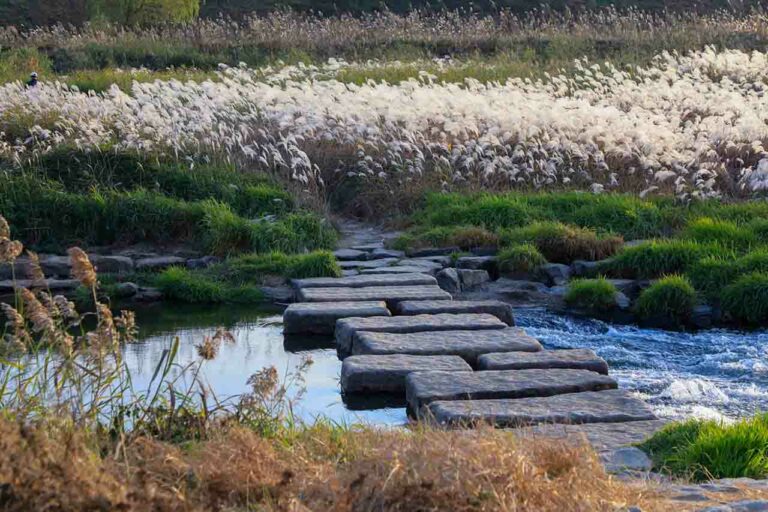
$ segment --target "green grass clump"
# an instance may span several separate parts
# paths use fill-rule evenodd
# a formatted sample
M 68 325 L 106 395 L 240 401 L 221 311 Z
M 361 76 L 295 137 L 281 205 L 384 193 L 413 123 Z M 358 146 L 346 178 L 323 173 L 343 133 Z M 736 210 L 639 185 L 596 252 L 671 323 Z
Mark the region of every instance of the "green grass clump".
M 577 259 L 594 261 L 604 259 L 615 254 L 623 246 L 623 239 L 615 236 L 599 236 L 592 230 L 567 225 L 556 222 L 537 222 L 527 226 L 503 231 L 500 238 L 504 245 L 526 243 L 533 243 L 548 261 L 559 263 L 569 263 Z
M 768 272 L 768 250 L 760 249 L 748 253 L 738 258 L 726 258 L 710 257 L 704 258 L 692 265 L 686 274 L 696 289 L 711 299 L 716 299 L 721 296 L 725 287 L 735 282 L 739 277 L 756 272 Z
M 592 197 L 582 206 L 574 211 L 565 218 L 560 220 L 584 227 L 601 230 L 623 236 L 627 240 L 664 236 L 669 229 L 665 224 L 661 210 L 656 204 L 635 197 L 623 195 L 601 195 Z
M 593 314 L 599 314 L 604 313 L 616 306 L 616 294 L 618 291 L 615 286 L 605 278 L 601 277 L 594 279 L 576 279 L 570 282 L 564 299 L 567 304 Z
M 707 256 L 715 256 L 726 257 L 730 252 L 718 246 L 704 244 L 690 240 L 655 240 L 625 249 L 614 257 L 609 267 L 610 271 L 622 276 L 637 278 L 654 278 L 665 274 L 682 273 L 699 260 Z
M 402 250 L 429 247 L 446 247 L 455 246 L 465 251 L 480 247 L 496 247 L 500 241 L 498 235 L 484 228 L 477 226 L 439 226 L 423 231 L 416 231 L 398 236 L 392 244 L 392 248 Z
M 253 282 L 266 275 L 276 275 L 289 278 L 332 277 L 341 277 L 342 272 L 332 252 L 326 251 L 316 251 L 311 253 L 288 255 L 284 253 L 276 252 L 264 254 L 252 254 L 231 258 L 225 262 L 230 279 L 242 282 Z
M 500 273 L 504 274 L 527 273 L 532 272 L 541 266 L 547 263 L 546 259 L 534 245 L 530 244 L 522 244 L 502 249 L 497 256 Z
M 756 244 L 757 240 L 754 234 L 750 229 L 738 226 L 732 222 L 714 219 L 706 217 L 695 220 L 690 223 L 682 233 L 682 238 L 694 240 L 703 243 L 715 243 L 727 248 L 740 251 L 745 250 Z
M 531 208 L 521 199 L 511 196 L 486 195 L 436 194 L 430 194 L 427 198 L 424 214 L 425 224 L 433 226 L 445 226 L 466 225 L 481 226 L 490 230 L 501 228 L 523 225 L 535 219 Z
M 635 305 L 635 310 L 639 318 L 646 320 L 658 320 L 679 326 L 683 326 L 691 317 L 696 300 L 696 293 L 693 287 L 685 277 L 677 275 L 671 275 L 660 279 L 642 292 Z
M 154 283 L 168 299 L 192 303 L 244 303 L 259 302 L 264 300 L 263 293 L 257 288 L 253 286 L 231 286 L 223 282 L 214 280 L 204 273 L 192 271 L 179 267 L 170 267 L 155 277 Z
M 723 289 L 721 304 L 724 312 L 732 317 L 736 321 L 747 326 L 764 326 L 768 320 L 768 272 L 754 272 L 740 277 L 732 284 Z
M 714 421 L 691 420 L 684 422 L 667 425 L 639 447 L 651 455 L 655 468 L 679 477 L 689 478 L 695 481 L 703 481 L 712 479 L 745 477 L 759 479 L 768 477 L 768 415 L 762 414 L 749 419 L 745 419 L 733 424 L 725 424 Z

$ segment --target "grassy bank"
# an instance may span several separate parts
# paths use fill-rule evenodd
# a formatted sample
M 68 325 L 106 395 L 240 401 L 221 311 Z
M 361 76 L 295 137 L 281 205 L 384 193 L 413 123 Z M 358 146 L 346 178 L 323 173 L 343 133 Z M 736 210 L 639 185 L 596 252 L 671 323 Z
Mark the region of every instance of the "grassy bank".
M 696 303 L 708 302 L 721 308 L 728 319 L 741 325 L 760 326 L 768 322 L 763 306 L 768 268 L 766 226 L 767 203 L 760 201 L 732 203 L 717 201 L 697 201 L 685 205 L 665 198 L 648 200 L 616 194 L 553 193 L 549 194 L 464 195 L 429 195 L 420 211 L 413 215 L 413 226 L 393 244 L 400 248 L 455 246 L 464 251 L 482 247 L 498 247 L 501 270 L 505 273 L 530 272 L 545 262 L 570 264 L 577 260 L 601 261 L 592 274 L 618 278 L 662 280 L 647 289 L 637 305 L 637 312 L 643 319 L 669 312 L 672 321 L 685 323 Z M 610 307 L 612 290 L 603 281 L 573 284 L 570 299 L 591 310 Z M 624 241 L 634 241 L 630 246 L 624 246 Z

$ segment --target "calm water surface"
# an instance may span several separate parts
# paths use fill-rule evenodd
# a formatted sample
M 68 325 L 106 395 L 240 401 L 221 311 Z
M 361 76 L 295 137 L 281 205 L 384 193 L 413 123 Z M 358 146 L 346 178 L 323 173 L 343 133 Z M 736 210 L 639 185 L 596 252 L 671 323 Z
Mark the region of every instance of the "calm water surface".
M 517 323 L 549 348 L 589 347 L 609 362 L 612 375 L 619 380 L 621 387 L 632 390 L 650 402 L 660 416 L 672 418 L 691 417 L 722 417 L 735 418 L 768 409 L 768 332 L 745 333 L 715 329 L 698 333 L 677 333 L 626 326 L 616 326 L 593 320 L 579 320 L 535 310 L 517 309 Z M 406 422 L 405 410 L 401 408 L 382 408 L 371 410 L 352 410 L 343 403 L 339 391 L 339 378 L 341 366 L 331 340 L 314 338 L 283 339 L 280 310 L 257 310 L 252 307 L 164 305 L 137 310 L 141 342 L 126 347 L 125 356 L 138 390 L 146 386 L 163 352 L 177 335 L 181 342 L 178 363 L 182 366 L 197 359 L 195 347 L 204 335 L 213 333 L 218 325 L 228 328 L 236 338 L 236 344 L 223 346 L 218 358 L 205 364 L 202 376 L 220 399 L 247 391 L 246 379 L 265 366 L 275 366 L 282 375 L 298 365 L 304 356 L 310 356 L 314 362 L 306 375 L 306 394 L 299 404 L 298 414 L 307 421 L 322 415 L 336 421 L 395 425 Z

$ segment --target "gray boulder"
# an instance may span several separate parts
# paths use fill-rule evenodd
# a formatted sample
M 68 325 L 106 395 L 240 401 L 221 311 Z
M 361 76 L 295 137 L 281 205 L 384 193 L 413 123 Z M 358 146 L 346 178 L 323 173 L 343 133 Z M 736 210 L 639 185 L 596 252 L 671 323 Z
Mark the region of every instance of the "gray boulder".
M 71 271 L 71 264 L 69 256 L 49 255 L 40 255 L 40 266 L 45 276 L 66 278 L 70 277 Z M 91 262 L 93 263 L 93 258 L 91 258 Z
M 194 258 L 187 260 L 186 264 L 188 269 L 204 269 L 221 262 L 221 259 L 215 256 L 209 256 L 211 255 L 200 258 Z
M 368 252 L 354 249 L 339 249 L 333 253 L 337 260 L 344 261 L 360 261 L 368 259 Z
M 107 274 L 121 274 L 121 275 L 133 273 L 135 268 L 133 260 L 129 257 L 116 255 L 91 255 L 90 259 L 97 271 L 97 272 Z
M 486 270 L 457 269 L 462 289 L 470 289 L 478 287 L 487 282 L 490 281 L 490 276 Z
M 565 285 L 568 281 L 571 275 L 571 270 L 569 266 L 564 264 L 549 263 L 539 266 L 538 273 L 543 282 L 550 286 L 554 286 Z
M 136 296 L 139 292 L 139 286 L 134 283 L 130 282 L 126 282 L 124 283 L 120 283 L 116 286 L 115 291 L 117 298 L 130 298 Z
M 442 289 L 452 294 L 460 293 L 461 287 L 461 281 L 457 270 L 452 268 L 447 268 L 438 272 L 436 276 L 438 284 Z
M 186 259 L 176 256 L 158 256 L 156 257 L 143 258 L 135 261 L 135 269 L 138 271 L 160 271 L 173 266 L 186 266 Z

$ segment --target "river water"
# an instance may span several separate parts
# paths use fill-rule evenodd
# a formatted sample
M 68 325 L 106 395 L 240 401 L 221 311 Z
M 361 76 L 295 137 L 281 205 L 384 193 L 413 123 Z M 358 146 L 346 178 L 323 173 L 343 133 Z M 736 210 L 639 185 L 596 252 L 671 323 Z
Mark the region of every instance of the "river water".
M 768 332 L 743 332 L 724 330 L 712 330 L 695 333 L 681 333 L 607 324 L 599 321 L 575 319 L 532 309 L 516 309 L 516 322 L 549 349 L 579 347 L 591 348 L 608 361 L 613 375 L 622 387 L 633 391 L 648 401 L 660 416 L 667 418 L 703 417 L 733 419 L 768 410 Z M 247 378 L 265 366 L 274 366 L 282 376 L 289 372 L 308 356 L 314 361 L 305 375 L 306 393 L 295 409 L 298 416 L 308 421 L 320 416 L 342 423 L 401 424 L 406 421 L 405 409 L 399 407 L 353 410 L 344 403 L 339 392 L 339 378 L 341 366 L 331 340 L 314 338 L 283 339 L 280 310 L 257 310 L 252 307 L 165 305 L 137 310 L 141 341 L 125 347 L 125 359 L 130 368 L 136 390 L 146 386 L 163 352 L 177 335 L 181 341 L 177 362 L 181 367 L 198 359 L 195 347 L 204 335 L 213 333 L 218 325 L 227 328 L 236 338 L 235 344 L 224 344 L 217 358 L 205 363 L 201 375 L 220 400 L 248 391 Z M 373 403 L 356 404 L 351 408 L 376 407 Z

